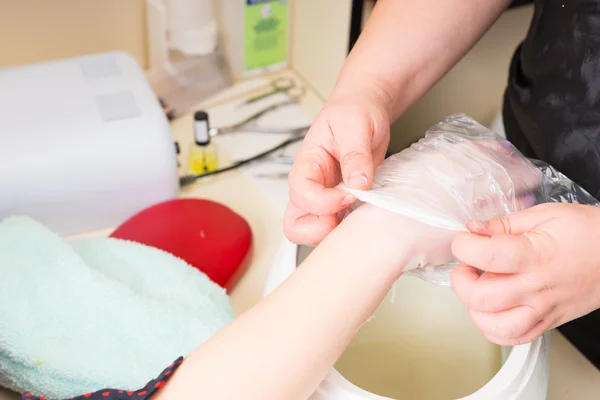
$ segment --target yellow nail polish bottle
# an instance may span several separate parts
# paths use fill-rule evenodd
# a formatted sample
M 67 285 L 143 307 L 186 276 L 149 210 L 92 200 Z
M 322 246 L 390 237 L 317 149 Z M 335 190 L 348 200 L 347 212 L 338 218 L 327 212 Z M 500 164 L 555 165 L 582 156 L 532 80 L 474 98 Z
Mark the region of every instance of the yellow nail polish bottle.
M 189 152 L 189 169 L 191 174 L 200 175 L 216 170 L 218 167 L 218 150 L 216 146 L 211 140 L 209 132 L 210 129 L 208 116 L 206 112 L 199 111 L 194 114 L 194 139 Z

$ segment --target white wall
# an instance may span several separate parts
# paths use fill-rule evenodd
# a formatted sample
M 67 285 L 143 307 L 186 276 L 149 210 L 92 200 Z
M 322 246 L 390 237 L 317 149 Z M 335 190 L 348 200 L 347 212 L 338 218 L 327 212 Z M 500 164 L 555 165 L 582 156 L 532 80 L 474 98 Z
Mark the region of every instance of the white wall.
M 311 87 L 322 98 L 326 98 L 333 89 L 339 71 L 348 53 L 351 6 L 352 0 L 293 0 L 292 5 L 291 48 L 291 66 Z
M 131 53 L 143 67 L 147 65 L 145 6 L 145 0 L 0 0 L 0 67 L 113 50 L 122 50 Z

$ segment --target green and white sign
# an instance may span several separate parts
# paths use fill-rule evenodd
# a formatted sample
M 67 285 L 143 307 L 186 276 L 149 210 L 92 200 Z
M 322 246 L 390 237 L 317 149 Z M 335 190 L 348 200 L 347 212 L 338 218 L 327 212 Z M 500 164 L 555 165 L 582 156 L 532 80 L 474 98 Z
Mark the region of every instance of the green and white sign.
M 265 70 L 286 64 L 288 55 L 288 20 L 289 4 L 288 0 L 246 0 L 244 38 L 244 68 L 246 72 L 258 70 Z

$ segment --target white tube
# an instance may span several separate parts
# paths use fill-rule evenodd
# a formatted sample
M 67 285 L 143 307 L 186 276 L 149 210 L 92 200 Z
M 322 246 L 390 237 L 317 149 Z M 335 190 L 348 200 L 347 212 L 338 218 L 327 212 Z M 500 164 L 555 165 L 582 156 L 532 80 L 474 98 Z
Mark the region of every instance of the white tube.
M 178 50 L 188 55 L 198 55 L 210 53 L 215 50 L 217 42 L 217 25 L 214 10 L 213 0 L 167 0 L 167 9 L 169 32 L 169 48 Z
M 147 14 L 147 26 L 148 44 L 150 67 L 152 71 L 158 71 L 166 68 L 168 61 L 167 28 L 166 13 L 166 6 L 162 0 L 146 0 Z

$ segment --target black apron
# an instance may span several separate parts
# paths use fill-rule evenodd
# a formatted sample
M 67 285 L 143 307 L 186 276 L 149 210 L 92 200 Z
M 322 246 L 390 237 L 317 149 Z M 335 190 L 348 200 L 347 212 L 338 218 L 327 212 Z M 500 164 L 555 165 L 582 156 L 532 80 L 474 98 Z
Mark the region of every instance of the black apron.
M 548 162 L 600 200 L 600 0 L 534 0 L 535 12 L 528 34 L 515 53 L 510 68 L 509 81 L 504 100 L 503 115 L 507 138 L 526 156 Z M 564 325 L 558 329 L 600 370 L 600 309 L 579 319 Z

